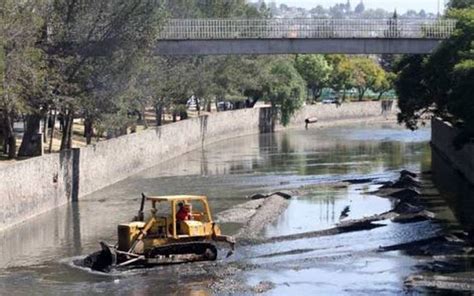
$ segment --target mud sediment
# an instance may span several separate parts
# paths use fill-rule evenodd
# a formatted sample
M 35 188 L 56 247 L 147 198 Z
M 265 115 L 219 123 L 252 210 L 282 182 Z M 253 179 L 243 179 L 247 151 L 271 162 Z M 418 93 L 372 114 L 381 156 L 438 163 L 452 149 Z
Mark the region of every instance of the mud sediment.
M 243 225 L 234 237 L 238 240 L 247 240 L 258 239 L 265 227 L 278 219 L 281 214 L 285 211 L 289 204 L 288 198 L 276 193 L 277 194 L 271 194 L 264 198 L 255 199 L 220 213 L 217 216 L 217 220 L 221 223 L 241 223 Z

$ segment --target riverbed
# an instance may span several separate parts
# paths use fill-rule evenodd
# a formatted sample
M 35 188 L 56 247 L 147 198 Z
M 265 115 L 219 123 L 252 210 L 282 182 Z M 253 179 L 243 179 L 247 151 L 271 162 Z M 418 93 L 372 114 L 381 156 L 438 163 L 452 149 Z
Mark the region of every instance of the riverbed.
M 457 222 L 444 204 L 438 205 L 449 221 L 447 225 L 428 221 L 405 224 L 385 222 L 386 226 L 370 230 L 317 238 L 300 239 L 276 243 L 239 246 L 232 257 L 215 262 L 163 267 L 105 275 L 82 270 L 71 265 L 73 259 L 97 250 L 99 241 L 115 242 L 117 223 L 129 221 L 137 212 L 141 192 L 156 195 L 181 194 L 203 194 L 209 196 L 211 209 L 216 213 L 246 201 L 246 196 L 280 190 L 299 192 L 291 200 L 287 209 L 274 224 L 266 226 L 263 236 L 268 237 L 301 233 L 329 228 L 340 221 L 340 214 L 346 207 L 350 207 L 349 218 L 355 219 L 389 210 L 393 206 L 390 200 L 367 194 L 377 188 L 376 183 L 397 179 L 399 170 L 429 171 L 431 163 L 430 134 L 429 127 L 414 132 L 408 131 L 392 123 L 372 123 L 330 128 L 291 129 L 271 134 L 245 136 L 213 144 L 161 164 L 88 196 L 79 202 L 56 209 L 0 234 L 0 295 L 99 295 L 208 295 L 231 294 L 242 295 L 262 292 L 266 295 L 310 295 L 397 294 L 408 292 L 403 280 L 416 271 L 423 260 L 400 252 L 377 253 L 378 246 L 391 245 L 434 236 Z M 358 178 L 371 178 L 372 182 L 343 186 L 325 185 Z M 223 224 L 224 232 L 235 233 L 240 225 Z M 433 291 L 416 289 L 410 292 L 428 293 Z

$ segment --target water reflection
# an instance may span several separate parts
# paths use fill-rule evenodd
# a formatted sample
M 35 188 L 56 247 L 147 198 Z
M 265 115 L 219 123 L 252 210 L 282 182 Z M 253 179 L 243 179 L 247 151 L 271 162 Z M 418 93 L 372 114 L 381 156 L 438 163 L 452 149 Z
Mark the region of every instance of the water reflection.
M 365 193 L 375 190 L 375 185 L 352 185 L 346 188 L 328 187 L 317 187 L 313 192 L 298 197 L 291 201 L 288 208 L 278 220 L 275 224 L 268 226 L 265 230 L 265 235 L 270 237 L 275 236 L 300 233 L 331 228 L 343 220 L 340 216 L 343 210 L 347 207 L 349 208 L 347 219 L 357 219 L 385 212 L 392 208 L 392 203 L 389 199 L 385 199 Z
M 433 149 L 432 156 L 433 178 L 437 186 L 453 211 L 463 228 L 470 233 L 474 233 L 474 185 L 470 184 L 459 172 L 455 170 L 443 156 L 435 149 Z

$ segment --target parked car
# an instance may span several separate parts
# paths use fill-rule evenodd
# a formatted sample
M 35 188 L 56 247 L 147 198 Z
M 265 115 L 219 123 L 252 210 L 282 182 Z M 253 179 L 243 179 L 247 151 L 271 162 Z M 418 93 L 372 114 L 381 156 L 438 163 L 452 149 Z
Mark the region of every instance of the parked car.
M 226 101 L 221 101 L 217 103 L 217 107 L 219 111 L 221 111 L 232 110 L 233 108 L 234 107 L 232 102 Z
M 322 102 L 324 104 L 337 104 L 338 100 L 338 98 L 336 97 L 328 97 L 330 98 L 323 99 Z

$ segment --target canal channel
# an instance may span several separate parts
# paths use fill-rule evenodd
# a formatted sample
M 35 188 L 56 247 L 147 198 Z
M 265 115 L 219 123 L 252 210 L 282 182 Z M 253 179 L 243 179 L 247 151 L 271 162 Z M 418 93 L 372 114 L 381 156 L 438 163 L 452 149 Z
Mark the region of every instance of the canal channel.
M 445 224 L 431 221 L 403 224 L 386 222 L 386 226 L 371 230 L 317 238 L 305 238 L 277 243 L 239 246 L 232 257 L 209 263 L 200 263 L 125 272 L 108 275 L 94 273 L 73 266 L 73 260 L 97 250 L 101 240 L 115 242 L 116 224 L 129 221 L 137 212 L 141 192 L 156 195 L 181 194 L 203 194 L 209 197 L 212 211 L 216 213 L 246 201 L 248 195 L 284 190 L 295 193 L 287 209 L 273 224 L 266 227 L 262 236 L 269 237 L 300 233 L 328 228 L 339 222 L 343 208 L 350 207 L 350 218 L 355 219 L 390 210 L 393 205 L 391 201 L 369 194 L 382 182 L 396 179 L 401 169 L 419 172 L 431 170 L 430 129 L 424 128 L 412 133 L 392 123 L 371 123 L 327 128 L 291 129 L 271 134 L 245 136 L 213 144 L 161 164 L 99 191 L 75 203 L 51 211 L 0 234 L 0 295 L 177 295 L 252 294 L 258 290 L 240 290 L 238 286 L 259 287 L 268 295 L 318 295 L 397 294 L 407 292 L 404 281 L 407 276 L 417 272 L 424 260 L 399 251 L 383 253 L 377 252 L 378 247 L 402 243 L 434 236 L 448 227 L 458 227 L 455 216 L 440 199 L 436 212 L 443 216 Z M 346 186 L 331 185 L 348 179 L 371 178 L 371 182 Z M 209 270 L 219 270 L 221 277 L 228 277 L 225 287 L 217 287 L 215 275 L 210 276 Z M 226 233 L 235 233 L 240 225 L 226 224 L 222 226 Z M 426 290 L 414 290 L 418 293 L 431 293 Z

